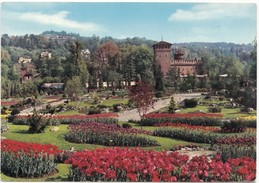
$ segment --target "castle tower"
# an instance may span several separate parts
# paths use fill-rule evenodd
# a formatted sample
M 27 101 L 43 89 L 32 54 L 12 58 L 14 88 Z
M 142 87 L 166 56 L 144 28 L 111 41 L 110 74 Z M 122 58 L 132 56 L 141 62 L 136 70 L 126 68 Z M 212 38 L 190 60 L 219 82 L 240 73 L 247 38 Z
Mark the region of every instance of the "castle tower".
M 161 66 L 161 70 L 164 76 L 166 76 L 171 67 L 172 57 L 172 52 L 171 48 L 172 44 L 164 41 L 161 41 L 153 45 L 154 53 L 154 59 L 157 64 Z

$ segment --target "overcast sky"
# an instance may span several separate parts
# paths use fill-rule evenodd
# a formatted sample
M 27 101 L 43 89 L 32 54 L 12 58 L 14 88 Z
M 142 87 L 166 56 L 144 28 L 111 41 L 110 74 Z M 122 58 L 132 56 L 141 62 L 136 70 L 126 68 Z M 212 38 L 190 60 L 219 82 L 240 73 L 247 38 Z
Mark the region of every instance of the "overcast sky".
M 1 3 L 1 31 L 10 35 L 39 34 L 47 30 L 63 31 L 78 33 L 83 36 L 89 36 L 96 35 L 102 37 L 107 36 L 111 36 L 115 38 L 142 37 L 158 41 L 163 37 L 163 40 L 173 43 L 188 42 L 222 42 L 245 43 L 252 43 L 256 36 L 256 4 L 248 3 L 219 4 L 207 3 L 170 3 L 166 2 L 162 3 L 118 3 L 101 3 L 79 2 L 75 3 L 63 2 L 56 3 L 52 2 L 41 3 L 23 2 L 13 3 L 9 2 Z

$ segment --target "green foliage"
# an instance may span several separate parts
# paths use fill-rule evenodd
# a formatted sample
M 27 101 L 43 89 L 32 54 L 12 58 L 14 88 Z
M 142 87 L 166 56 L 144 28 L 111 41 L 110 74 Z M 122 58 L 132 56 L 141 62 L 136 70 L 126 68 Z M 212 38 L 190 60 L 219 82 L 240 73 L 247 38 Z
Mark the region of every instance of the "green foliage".
M 122 126 L 124 128 L 132 128 L 132 126 L 128 123 L 123 123 Z
M 72 79 L 68 80 L 66 84 L 65 91 L 69 97 L 70 97 L 75 100 L 77 100 L 79 96 L 83 90 L 83 87 L 80 80 L 80 77 L 76 76 L 75 75 Z
M 44 132 L 45 129 L 48 124 L 48 120 L 39 115 L 36 111 L 34 111 L 32 116 L 29 117 L 28 120 L 29 129 L 28 130 L 29 133 L 40 133 Z
M 228 121 L 224 121 L 221 126 L 221 132 L 224 133 L 240 133 L 245 131 L 246 129 L 246 127 L 244 123 L 243 123 L 238 120 L 232 120 Z
M 171 97 L 170 103 L 168 109 L 169 114 L 170 113 L 174 113 L 174 109 L 175 110 L 177 105 L 175 100 L 174 97 Z
M 159 98 L 163 97 L 164 93 L 165 92 L 159 91 L 158 90 L 155 94 L 156 99 L 157 98 Z
M 219 126 L 222 124 L 221 119 L 221 118 L 202 117 L 188 118 L 179 118 L 175 117 L 173 118 L 145 118 L 141 120 L 141 124 L 144 126 L 152 126 L 156 124 L 167 122 L 177 123 L 181 123 L 190 125 L 199 126 Z
M 189 108 L 193 108 L 197 107 L 198 103 L 199 102 L 195 99 L 185 99 L 184 102 L 184 107 Z
M 101 114 L 101 109 L 99 108 L 94 107 L 90 107 L 88 110 L 88 115 L 99 114 Z
M 213 145 L 213 149 L 216 149 L 217 153 L 221 155 L 221 157 L 224 162 L 228 160 L 226 159 L 233 158 L 240 158 L 246 156 L 247 156 L 256 160 L 256 149 L 255 145 L 246 145 L 230 144 L 232 145 L 224 144 L 216 144 L 218 145 Z
M 221 108 L 218 106 L 216 107 L 212 107 L 208 108 L 208 111 L 212 113 L 220 113 L 221 112 Z

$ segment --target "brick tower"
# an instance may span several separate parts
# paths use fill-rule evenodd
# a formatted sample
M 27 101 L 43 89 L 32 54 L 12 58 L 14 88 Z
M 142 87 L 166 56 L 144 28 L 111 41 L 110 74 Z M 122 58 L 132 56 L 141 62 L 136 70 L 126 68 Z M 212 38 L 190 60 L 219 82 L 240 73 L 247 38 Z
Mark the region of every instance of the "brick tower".
M 171 48 L 172 44 L 164 41 L 161 41 L 153 45 L 154 53 L 154 59 L 158 65 L 159 64 L 161 66 L 161 70 L 164 76 L 166 76 L 171 67 L 172 57 L 172 50 Z

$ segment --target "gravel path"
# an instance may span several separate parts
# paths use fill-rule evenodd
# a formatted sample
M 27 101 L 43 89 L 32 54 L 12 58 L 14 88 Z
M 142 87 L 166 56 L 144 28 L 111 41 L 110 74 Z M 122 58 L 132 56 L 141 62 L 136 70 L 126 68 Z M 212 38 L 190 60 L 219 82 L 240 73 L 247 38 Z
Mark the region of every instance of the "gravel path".
M 119 121 L 127 121 L 131 119 L 134 120 L 140 120 L 140 118 L 136 109 L 132 109 L 134 110 L 127 110 L 122 113 L 119 113 Z M 175 94 L 173 95 L 176 101 L 179 102 L 180 102 L 185 99 L 190 98 L 199 98 L 201 97 L 201 93 L 188 93 L 186 94 Z M 170 101 L 170 98 L 162 100 L 160 100 L 154 104 L 154 108 L 150 109 L 148 112 L 149 113 L 160 109 L 165 107 L 169 105 Z
M 36 111 L 37 111 L 42 109 L 46 107 L 47 104 L 42 104 L 42 105 L 34 107 L 32 107 L 25 109 L 21 111 L 20 110 L 20 114 L 26 114 L 31 113 L 34 109 L 35 107 Z M 67 101 L 65 100 L 61 100 L 59 101 L 50 103 L 51 106 L 57 106 L 64 103 L 64 101 Z

